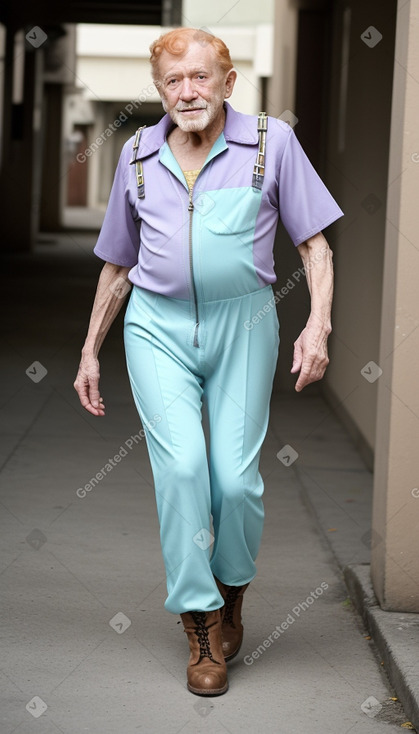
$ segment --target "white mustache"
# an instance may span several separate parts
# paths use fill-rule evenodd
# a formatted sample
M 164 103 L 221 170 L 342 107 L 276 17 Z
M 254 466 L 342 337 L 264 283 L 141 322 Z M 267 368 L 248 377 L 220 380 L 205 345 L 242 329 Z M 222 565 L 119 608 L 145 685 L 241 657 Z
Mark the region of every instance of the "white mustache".
M 206 105 L 198 105 L 200 106 L 196 106 L 180 107 L 182 108 L 176 107 L 175 109 L 178 111 L 182 111 L 198 109 L 206 109 Z

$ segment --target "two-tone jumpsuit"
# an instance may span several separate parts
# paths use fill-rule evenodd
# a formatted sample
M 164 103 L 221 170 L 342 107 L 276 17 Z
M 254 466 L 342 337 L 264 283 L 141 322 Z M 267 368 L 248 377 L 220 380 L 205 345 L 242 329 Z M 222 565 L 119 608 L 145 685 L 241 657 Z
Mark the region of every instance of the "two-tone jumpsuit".
M 278 354 L 279 332 L 273 289 L 273 242 L 279 213 L 296 245 L 343 214 L 317 175 L 287 125 L 269 117 L 263 186 L 255 186 L 254 171 L 260 140 L 257 117 L 238 114 L 226 103 L 226 124 L 191 187 L 165 139 L 172 123 L 167 115 L 156 126 L 144 129 L 135 158 L 141 161 L 141 181 L 130 163 L 132 140 L 122 150 L 104 223 L 95 251 L 102 259 L 132 267 L 129 276 L 134 285 L 125 315 L 124 334 L 127 366 L 134 399 L 145 430 L 154 482 L 168 594 L 164 607 L 174 613 L 216 610 L 224 604 L 213 575 L 227 585 L 242 585 L 254 579 L 264 520 L 263 481 L 259 471 L 259 459 L 268 424 L 270 398 Z M 203 410 L 207 418 L 207 432 L 203 430 Z M 294 205 L 297 213 L 287 214 Z

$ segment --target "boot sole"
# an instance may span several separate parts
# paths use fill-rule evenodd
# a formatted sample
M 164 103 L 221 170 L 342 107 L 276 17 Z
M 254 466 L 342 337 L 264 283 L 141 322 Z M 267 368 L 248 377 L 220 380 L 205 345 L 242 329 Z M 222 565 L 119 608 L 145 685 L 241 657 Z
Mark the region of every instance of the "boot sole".
M 235 658 L 238 654 L 241 648 L 242 643 L 240 643 L 239 647 L 232 653 L 224 657 L 225 662 L 228 662 Z
M 216 696 L 224 694 L 229 688 L 228 681 L 223 688 L 215 689 L 198 689 L 193 687 L 187 682 L 187 687 L 189 691 L 196 695 L 205 696 Z

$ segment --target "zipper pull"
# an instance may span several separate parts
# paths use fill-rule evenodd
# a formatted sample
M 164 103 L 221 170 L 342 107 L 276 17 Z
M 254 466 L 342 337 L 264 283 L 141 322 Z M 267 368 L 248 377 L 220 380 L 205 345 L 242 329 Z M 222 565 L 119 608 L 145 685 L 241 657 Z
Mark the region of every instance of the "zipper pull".
M 194 207 L 192 199 L 192 191 L 190 191 L 189 196 L 189 200 L 188 211 L 193 211 Z

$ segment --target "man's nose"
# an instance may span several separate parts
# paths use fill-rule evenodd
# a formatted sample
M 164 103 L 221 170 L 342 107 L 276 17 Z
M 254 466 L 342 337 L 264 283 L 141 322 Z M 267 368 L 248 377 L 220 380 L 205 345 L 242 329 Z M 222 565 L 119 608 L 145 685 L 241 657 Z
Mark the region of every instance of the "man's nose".
M 182 82 L 181 90 L 179 95 L 182 100 L 187 101 L 197 98 L 197 93 L 190 79 L 184 78 Z

